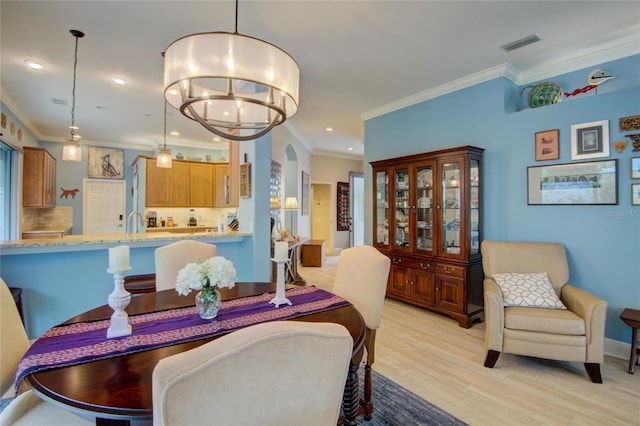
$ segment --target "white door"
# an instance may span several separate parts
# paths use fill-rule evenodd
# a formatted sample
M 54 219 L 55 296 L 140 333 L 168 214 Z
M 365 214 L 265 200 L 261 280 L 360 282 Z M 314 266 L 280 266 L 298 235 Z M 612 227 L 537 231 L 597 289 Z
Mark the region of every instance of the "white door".
M 355 172 L 350 172 L 350 225 L 350 247 L 360 246 L 364 244 L 364 180 L 363 173 Z
M 125 224 L 126 202 L 125 196 L 126 188 L 126 180 L 83 179 L 84 204 L 83 209 L 83 234 L 120 234 L 125 232 L 124 222 Z

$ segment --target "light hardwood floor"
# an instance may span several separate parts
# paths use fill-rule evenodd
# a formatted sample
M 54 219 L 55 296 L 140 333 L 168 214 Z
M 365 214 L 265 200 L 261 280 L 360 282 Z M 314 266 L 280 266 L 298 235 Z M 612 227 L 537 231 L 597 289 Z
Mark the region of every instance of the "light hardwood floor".
M 607 356 L 602 370 L 603 384 L 591 384 L 582 363 L 573 363 L 502 354 L 493 370 L 484 367 L 484 324 L 475 324 L 469 329 L 460 328 L 456 320 L 387 298 L 384 306 L 382 323 L 376 334 L 376 357 L 373 369 L 469 424 L 478 425 L 640 425 L 640 367 L 634 376 L 627 373 L 628 361 Z M 307 284 L 331 290 L 338 257 L 328 257 L 323 268 L 299 267 L 299 274 L 307 280 Z

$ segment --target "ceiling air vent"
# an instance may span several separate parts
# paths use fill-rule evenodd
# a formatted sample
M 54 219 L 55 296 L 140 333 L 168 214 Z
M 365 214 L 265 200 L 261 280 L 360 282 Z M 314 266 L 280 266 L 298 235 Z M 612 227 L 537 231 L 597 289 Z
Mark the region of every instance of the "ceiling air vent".
M 528 36 L 501 46 L 501 48 L 508 52 L 512 51 L 514 50 L 542 40 L 542 38 L 539 33 L 535 33 Z
M 68 105 L 68 103 L 67 101 L 62 99 L 53 98 L 51 99 L 54 104 L 60 105 L 64 105 L 64 106 Z

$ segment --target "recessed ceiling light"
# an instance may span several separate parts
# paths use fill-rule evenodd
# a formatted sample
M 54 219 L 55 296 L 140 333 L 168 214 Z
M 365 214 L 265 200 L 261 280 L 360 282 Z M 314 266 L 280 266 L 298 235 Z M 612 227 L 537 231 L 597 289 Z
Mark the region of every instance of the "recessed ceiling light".
M 218 137 L 214 137 L 211 139 L 215 142 L 219 142 L 222 140 Z
M 125 85 L 126 83 L 127 82 L 123 79 L 119 77 L 112 77 L 112 80 L 115 84 L 120 85 Z
M 172 131 L 171 130 L 170 135 L 175 136 L 180 136 L 180 133 L 177 131 Z
M 347 149 L 348 151 L 352 151 L 355 149 L 352 147 L 348 147 Z
M 31 60 L 24 60 L 25 64 L 31 69 L 35 70 L 39 70 L 43 69 L 43 65 L 35 61 Z
M 331 133 L 329 132 L 333 132 L 334 129 L 331 127 L 327 127 L 326 126 L 325 131 Z

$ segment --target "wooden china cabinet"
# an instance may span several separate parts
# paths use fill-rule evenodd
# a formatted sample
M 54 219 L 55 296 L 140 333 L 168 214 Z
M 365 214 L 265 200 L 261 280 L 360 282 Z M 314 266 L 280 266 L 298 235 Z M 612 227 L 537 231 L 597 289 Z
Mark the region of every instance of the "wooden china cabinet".
M 391 259 L 391 267 L 387 288 L 387 296 L 445 314 L 457 320 L 461 327 L 469 328 L 474 321 L 484 319 L 483 302 L 483 275 L 480 251 L 482 232 L 481 167 L 483 148 L 465 146 L 373 162 L 373 234 L 374 246 Z

